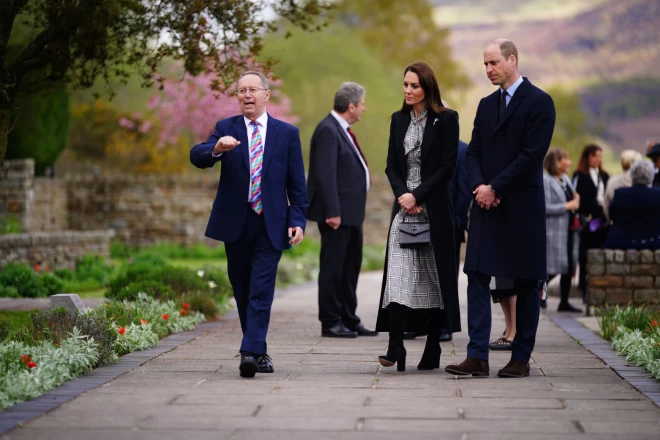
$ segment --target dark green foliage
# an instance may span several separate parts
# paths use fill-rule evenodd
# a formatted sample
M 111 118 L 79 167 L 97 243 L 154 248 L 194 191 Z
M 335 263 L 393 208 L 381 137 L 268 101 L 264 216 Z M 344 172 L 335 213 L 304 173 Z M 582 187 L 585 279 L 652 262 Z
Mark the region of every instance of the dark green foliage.
M 112 242 L 110 246 L 111 258 L 127 258 L 131 257 L 135 258 L 142 254 L 157 254 L 164 258 L 175 259 L 191 259 L 226 260 L 226 255 L 225 250 L 223 245 L 211 246 L 200 244 L 196 244 L 188 246 L 163 242 L 143 248 L 139 250 L 133 247 L 127 246 L 120 242 Z
M 25 96 L 18 98 L 16 103 L 17 111 L 15 115 L 14 125 L 9 134 L 6 156 L 7 159 L 35 158 L 35 175 L 43 175 L 46 167 L 52 166 L 66 145 L 68 133 L 69 117 L 69 95 L 63 88 L 58 88 L 38 94 Z
M 38 276 L 33 268 L 25 264 L 17 263 L 8 263 L 0 272 L 0 286 L 9 287 L 14 287 L 18 292 L 19 296 L 24 297 L 33 298 L 42 296 L 46 296 L 46 292 Z
M 114 359 L 114 344 L 117 337 L 117 332 L 108 317 L 101 313 L 83 314 L 75 313 L 63 308 L 59 308 L 54 310 L 38 311 L 30 315 L 31 321 L 24 331 L 17 333 L 17 337 L 27 343 L 37 344 L 45 339 L 59 345 L 75 327 L 80 330 L 81 334 L 93 339 L 98 344 L 99 354 L 99 359 L 95 367 L 108 363 Z
M 13 298 L 20 298 L 20 296 L 17 288 L 13 286 L 4 286 L 0 285 L 0 297 Z
M 203 313 L 207 319 L 215 318 L 219 313 L 218 301 L 213 296 L 200 292 L 195 292 L 187 295 L 183 298 L 185 302 L 189 304 L 191 311 L 197 311 Z
M 143 280 L 132 282 L 120 289 L 116 296 L 111 298 L 118 301 L 128 300 L 131 301 L 137 300 L 138 296 L 138 293 L 144 293 L 155 298 L 163 301 L 168 300 L 173 300 L 177 298 L 177 293 L 169 286 L 155 280 Z
M 77 261 L 75 274 L 78 279 L 92 279 L 97 281 L 102 285 L 107 284 L 110 274 L 114 271 L 113 266 L 105 262 L 105 261 L 102 257 L 95 255 L 85 255 Z
M 39 280 L 43 290 L 45 296 L 49 296 L 61 293 L 63 293 L 64 289 L 64 284 L 62 280 L 55 276 L 49 273 L 39 275 Z
M 144 262 L 138 262 L 131 264 L 127 264 L 121 271 L 109 284 L 109 289 L 105 297 L 112 299 L 116 299 L 123 288 L 133 283 L 144 281 L 157 281 L 164 285 L 169 287 L 175 292 L 179 294 L 195 291 L 203 291 L 208 290 L 208 284 L 203 281 L 195 272 L 189 269 L 157 264 L 148 264 Z
M 139 319 L 133 316 L 132 312 L 126 309 L 122 303 L 115 302 L 105 303 L 102 307 L 93 308 L 90 315 L 102 317 L 107 320 L 114 323 L 118 326 L 127 326 L 132 323 L 139 324 Z
M 16 219 L 16 217 L 12 215 L 0 218 L 0 235 L 7 234 L 16 234 L 22 232 L 22 225 L 20 221 Z
M 0 343 L 4 341 L 7 337 L 8 336 L 11 329 L 10 327 L 10 323 L 7 319 L 0 318 Z

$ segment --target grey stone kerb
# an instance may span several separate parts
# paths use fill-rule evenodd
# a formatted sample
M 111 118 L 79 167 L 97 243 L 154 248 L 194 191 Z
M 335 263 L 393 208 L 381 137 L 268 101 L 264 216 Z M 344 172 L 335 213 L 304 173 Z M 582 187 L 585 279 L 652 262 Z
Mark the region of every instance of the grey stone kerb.
M 60 307 L 63 307 L 73 312 L 80 311 L 86 309 L 84 305 L 78 294 L 58 294 L 50 296 L 50 309 L 53 310 Z

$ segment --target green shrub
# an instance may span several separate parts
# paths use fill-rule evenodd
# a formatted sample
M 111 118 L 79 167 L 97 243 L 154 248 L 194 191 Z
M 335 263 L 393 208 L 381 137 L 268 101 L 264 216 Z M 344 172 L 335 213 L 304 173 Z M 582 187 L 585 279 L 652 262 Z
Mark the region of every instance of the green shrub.
M 47 295 L 40 280 L 34 269 L 26 264 L 18 263 L 8 263 L 0 272 L 0 285 L 13 287 L 17 290 L 20 297 L 34 298 Z
M 0 218 L 0 235 L 7 234 L 17 234 L 22 232 L 22 224 L 12 215 L 6 217 Z
M 217 299 L 207 294 L 200 292 L 194 292 L 183 297 L 184 301 L 190 306 L 190 310 L 202 313 L 207 319 L 211 319 L 217 317 L 220 311 L 220 308 Z
M 116 299 L 119 297 L 121 290 L 133 283 L 144 282 L 152 282 L 156 280 L 160 283 L 172 289 L 176 294 L 180 295 L 189 292 L 210 290 L 209 285 L 192 270 L 184 268 L 169 266 L 148 265 L 143 262 L 139 263 L 126 265 L 122 270 L 109 284 L 109 289 L 105 296 L 111 299 Z
M 116 259 L 127 259 L 133 254 L 137 253 L 136 249 L 128 246 L 118 241 L 112 241 L 110 244 L 110 254 L 111 258 Z
M 139 323 L 139 319 L 120 302 L 110 302 L 98 306 L 88 311 L 87 315 L 99 317 L 113 323 L 117 326 L 126 326 L 132 323 Z
M 142 252 L 133 256 L 129 264 L 142 265 L 161 266 L 165 266 L 169 264 L 166 257 L 164 255 L 154 252 Z
M 63 293 L 64 289 L 64 282 L 57 277 L 49 273 L 39 275 L 39 281 L 45 296 L 49 296 L 61 293 Z
M 102 285 L 106 285 L 110 276 L 114 270 L 113 266 L 109 264 L 101 257 L 97 255 L 86 255 L 79 259 L 76 264 L 75 278 L 79 280 L 92 279 L 97 281 Z
M 132 301 L 137 300 L 139 292 L 145 293 L 154 298 L 161 300 L 175 300 L 178 294 L 169 286 L 154 280 L 143 280 L 141 281 L 131 282 L 130 284 L 121 288 L 117 295 L 111 298 L 118 301 L 127 300 Z
M 2 343 L 7 337 L 8 336 L 11 329 L 10 322 L 4 318 L 0 318 L 0 343 Z
M 13 286 L 0 286 L 0 297 L 13 298 L 20 298 L 20 295 L 17 288 Z

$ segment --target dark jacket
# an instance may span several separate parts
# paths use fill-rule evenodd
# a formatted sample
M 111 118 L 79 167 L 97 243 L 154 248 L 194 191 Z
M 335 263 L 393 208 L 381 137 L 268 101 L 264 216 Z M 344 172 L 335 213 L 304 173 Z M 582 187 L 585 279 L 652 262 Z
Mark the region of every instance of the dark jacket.
M 214 166 L 217 161 L 222 163 L 219 185 L 206 231 L 206 236 L 219 241 L 230 242 L 237 241 L 243 230 L 250 207 L 247 200 L 250 186 L 249 153 L 249 145 L 247 131 L 243 116 L 239 115 L 218 122 L 214 132 L 207 141 L 196 145 L 190 150 L 190 162 L 198 168 L 209 168 Z M 262 170 L 262 194 L 263 214 L 268 235 L 273 246 L 279 250 L 291 248 L 286 228 L 299 226 L 304 230 L 306 225 L 307 195 L 303 160 L 298 128 L 283 121 L 278 120 L 269 115 Z M 212 157 L 212 151 L 219 138 L 224 136 L 231 136 L 240 141 L 240 145 L 218 157 Z
M 467 169 L 466 154 L 468 146 L 465 142 L 459 141 L 456 171 L 450 181 L 450 192 L 452 199 L 454 211 L 454 215 L 456 226 L 464 230 L 467 227 L 468 219 L 468 212 L 472 198 Z
M 418 205 L 425 203 L 431 230 L 431 236 L 444 304 L 444 326 L 451 332 L 457 332 L 461 330 L 455 259 L 454 216 L 449 189 L 449 182 L 456 166 L 459 130 L 458 117 L 456 112 L 448 110 L 438 114 L 428 112 L 421 149 L 421 184 L 411 193 L 415 196 Z M 396 199 L 409 191 L 406 183 L 407 167 L 404 145 L 404 138 L 411 120 L 409 113 L 399 111 L 392 114 L 391 121 L 386 173 Z M 377 325 L 378 331 L 388 331 L 389 318 L 387 309 L 382 308 L 383 293 L 388 274 L 386 258 Z M 408 319 L 407 331 L 427 331 L 425 311 L 414 311 Z M 395 206 L 393 213 L 398 211 Z
M 580 195 L 580 206 L 578 210 L 578 213 L 586 217 L 597 218 L 603 216 L 603 206 L 598 204 L 597 199 L 597 187 L 594 183 L 590 175 L 577 171 L 574 174 L 573 179 L 576 192 Z M 604 187 L 606 187 L 610 176 L 604 172 L 600 176 Z
M 504 278 L 542 280 L 547 279 L 546 264 L 546 219 L 542 164 L 550 144 L 555 124 L 555 112 L 553 100 L 548 94 L 533 85 L 525 78 L 514 94 L 501 120 L 497 121 L 500 96 L 500 90 L 481 100 L 476 114 L 471 141 L 467 151 L 468 176 L 472 190 L 481 184 L 490 184 L 502 200 L 497 208 L 486 210 L 473 203 L 470 213 L 469 235 L 464 270 Z
M 308 182 L 308 196 L 310 203 L 307 218 L 314 221 L 324 223 L 327 218 L 336 217 L 341 217 L 341 224 L 349 226 L 361 226 L 365 217 L 365 211 L 367 190 L 366 183 L 366 172 L 360 160 L 358 151 L 352 145 L 348 133 L 330 113 L 318 125 L 311 140 Z
M 633 185 L 632 187 L 617 189 L 609 208 L 610 217 L 613 222 L 605 243 L 603 247 L 609 249 L 649 249 L 653 250 L 660 249 L 660 188 L 649 188 L 644 185 Z

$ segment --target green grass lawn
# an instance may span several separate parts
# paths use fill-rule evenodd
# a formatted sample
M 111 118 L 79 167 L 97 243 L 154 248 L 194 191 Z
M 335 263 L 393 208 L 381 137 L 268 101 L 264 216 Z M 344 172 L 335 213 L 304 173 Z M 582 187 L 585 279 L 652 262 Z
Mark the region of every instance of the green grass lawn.
M 0 320 L 5 320 L 9 321 L 9 325 L 10 329 L 14 330 L 18 330 L 22 326 L 26 325 L 29 321 L 29 314 L 37 310 L 36 309 L 29 311 L 16 311 L 0 310 Z

